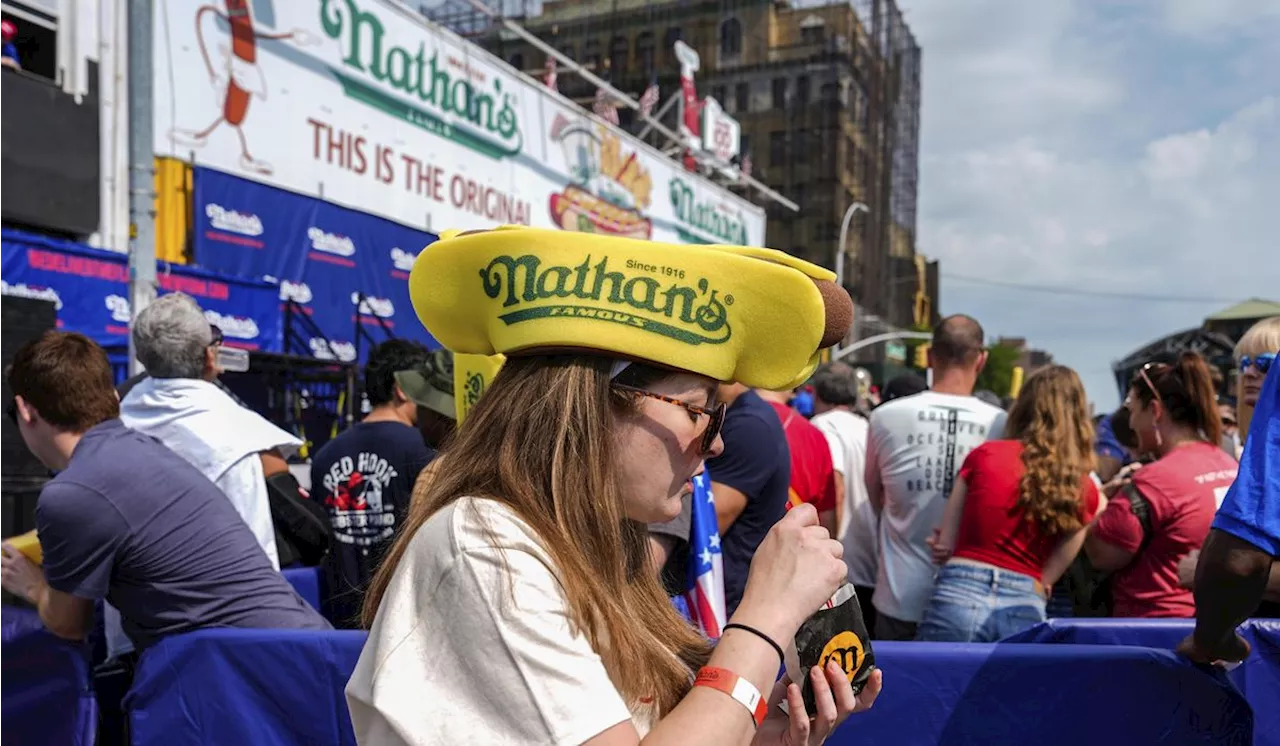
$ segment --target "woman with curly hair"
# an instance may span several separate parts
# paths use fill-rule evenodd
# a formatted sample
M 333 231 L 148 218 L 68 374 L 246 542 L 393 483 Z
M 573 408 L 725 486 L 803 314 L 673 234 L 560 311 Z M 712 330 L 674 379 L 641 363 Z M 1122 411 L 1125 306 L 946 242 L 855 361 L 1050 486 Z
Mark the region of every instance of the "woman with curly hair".
M 965 459 L 938 530 L 930 542 L 936 563 L 944 564 L 918 632 L 918 640 L 992 643 L 1044 621 L 1047 592 L 1081 550 L 1087 526 L 1099 510 L 1101 498 L 1091 474 L 1095 466 L 1094 431 L 1082 382 L 1072 369 L 1055 364 L 1030 376 L 1009 413 L 1004 439 L 990 441 L 973 450 Z

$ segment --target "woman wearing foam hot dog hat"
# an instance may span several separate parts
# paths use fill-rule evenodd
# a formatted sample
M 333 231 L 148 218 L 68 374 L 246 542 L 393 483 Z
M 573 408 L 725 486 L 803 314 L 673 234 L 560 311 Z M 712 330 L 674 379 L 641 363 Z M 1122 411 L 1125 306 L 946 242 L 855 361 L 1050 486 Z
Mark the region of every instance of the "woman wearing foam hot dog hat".
M 740 247 L 684 246 L 518 227 L 443 236 L 420 253 L 408 281 L 417 314 L 436 339 L 458 353 L 507 356 L 503 366 L 442 454 L 446 467 L 422 484 L 406 522 L 365 598 L 370 636 L 346 691 L 357 738 L 364 745 L 431 743 L 672 744 L 820 743 L 848 714 L 868 708 L 880 689 L 879 672 L 857 698 L 840 668 L 809 671 L 818 711 L 806 713 L 798 685 L 775 681 L 785 645 L 846 578 L 840 545 L 819 526 L 813 509 L 794 509 L 771 530 L 755 555 L 743 600 L 714 649 L 669 605 L 648 556 L 646 524 L 674 518 L 704 459 L 721 454 L 724 407 L 714 401 L 717 381 L 784 390 L 802 382 L 817 365 L 819 350 L 841 339 L 851 323 L 852 303 L 828 271 L 772 250 Z

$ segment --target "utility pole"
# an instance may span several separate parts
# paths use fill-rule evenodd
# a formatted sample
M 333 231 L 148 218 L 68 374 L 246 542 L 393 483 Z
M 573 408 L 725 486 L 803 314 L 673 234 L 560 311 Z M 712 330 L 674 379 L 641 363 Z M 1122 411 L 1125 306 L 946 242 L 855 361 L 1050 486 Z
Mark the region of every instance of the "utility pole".
M 129 204 L 131 235 L 129 250 L 129 296 L 131 319 L 128 346 L 128 363 L 130 376 L 142 372 L 141 363 L 137 360 L 132 331 L 133 322 L 156 296 L 155 214 L 153 136 L 153 4 L 152 0 L 124 0 L 127 6 L 128 34 L 129 151 L 130 181 Z

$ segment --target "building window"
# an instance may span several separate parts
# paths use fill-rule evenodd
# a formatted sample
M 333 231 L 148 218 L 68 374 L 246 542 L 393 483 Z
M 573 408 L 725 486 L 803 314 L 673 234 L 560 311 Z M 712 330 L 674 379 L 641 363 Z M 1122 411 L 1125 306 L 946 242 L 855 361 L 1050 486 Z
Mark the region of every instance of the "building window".
M 509 65 L 518 71 L 524 71 L 524 59 L 522 53 L 515 53 L 509 58 Z
M 739 113 L 745 113 L 749 111 L 749 85 L 744 82 L 739 82 L 735 88 L 735 97 L 736 111 Z
M 775 109 L 783 109 L 786 105 L 787 83 L 787 78 L 775 78 L 772 82 L 772 107 Z
M 797 184 L 792 190 L 793 201 L 804 210 L 806 203 L 806 188 L 804 184 Z
M 613 38 L 610 44 L 610 63 L 611 69 L 614 74 L 620 74 L 624 72 L 628 69 L 629 57 L 629 45 L 627 37 L 619 35 Z
M 711 97 L 721 104 L 722 108 L 725 103 L 726 89 L 724 85 L 717 85 L 712 87 L 711 92 Z
M 786 159 L 786 133 L 782 131 L 770 132 L 770 165 L 776 166 L 780 166 L 784 164 Z
M 636 41 L 636 49 L 637 63 L 646 75 L 652 74 L 654 67 L 654 37 L 652 32 L 646 31 L 638 35 Z
M 562 54 L 570 59 L 575 59 L 575 45 L 571 44 L 565 44 L 560 47 L 559 50 Z
M 742 48 L 742 27 L 740 21 L 734 17 L 724 21 L 720 27 L 720 52 L 722 57 L 735 57 L 741 54 Z
M 740 135 L 739 152 L 741 157 L 747 157 L 750 153 L 750 138 L 746 133 Z
M 585 43 L 583 53 L 583 65 L 592 70 L 599 71 L 601 67 L 601 55 L 599 42 L 595 39 L 590 39 Z
M 801 40 L 802 44 L 820 44 L 824 41 L 825 33 L 825 27 L 823 21 L 815 16 L 812 16 L 801 22 Z
M 808 131 L 803 129 L 795 131 L 793 142 L 793 150 L 794 156 L 792 160 L 796 163 L 800 163 L 808 161 L 810 156 Z
M 800 105 L 805 105 L 809 103 L 810 85 L 810 81 L 808 75 L 802 75 L 797 78 L 796 85 L 796 103 Z
M 676 42 L 682 40 L 682 29 L 679 27 L 671 27 L 666 30 L 663 40 L 663 54 L 668 66 L 678 65 L 678 61 L 674 52 L 674 47 Z
M 831 82 L 822 84 L 820 95 L 820 100 L 824 103 L 834 103 L 839 99 L 838 90 L 838 84 Z

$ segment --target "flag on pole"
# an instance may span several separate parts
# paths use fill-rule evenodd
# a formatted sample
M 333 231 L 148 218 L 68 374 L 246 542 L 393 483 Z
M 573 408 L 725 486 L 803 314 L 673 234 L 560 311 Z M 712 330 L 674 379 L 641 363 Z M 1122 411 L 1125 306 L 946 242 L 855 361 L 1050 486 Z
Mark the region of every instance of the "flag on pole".
M 655 80 L 645 90 L 639 99 L 640 111 L 641 118 L 648 117 L 659 102 L 660 98 L 660 90 Z
M 553 91 L 558 91 L 557 84 L 557 69 L 556 60 L 553 56 L 548 55 L 546 60 L 545 69 L 543 80 L 544 84 Z
M 593 108 L 594 113 L 615 126 L 619 124 L 619 120 L 616 104 L 603 88 L 597 90 Z
M 751 176 L 752 170 L 752 162 L 749 154 L 745 154 L 741 157 L 740 166 L 740 172 L 743 178 L 747 178 Z
M 723 561 L 715 507 L 708 474 L 704 473 L 693 478 L 694 492 L 691 499 L 692 503 L 688 569 L 686 590 L 681 598 L 676 599 L 677 607 L 684 606 L 684 611 L 692 623 L 711 639 L 718 639 L 726 620 Z

